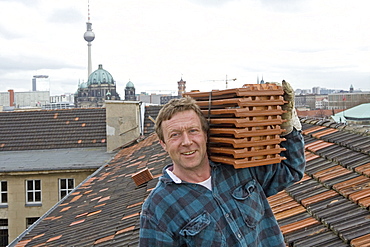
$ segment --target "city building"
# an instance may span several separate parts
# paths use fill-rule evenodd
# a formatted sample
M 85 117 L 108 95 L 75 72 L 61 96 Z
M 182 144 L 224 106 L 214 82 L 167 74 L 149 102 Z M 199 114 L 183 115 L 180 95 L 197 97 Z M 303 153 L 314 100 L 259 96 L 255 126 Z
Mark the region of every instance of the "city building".
M 125 100 L 128 101 L 134 101 L 136 100 L 135 89 L 134 84 L 130 81 L 126 84 L 125 91 Z
M 34 75 L 32 79 L 32 91 L 50 91 L 50 85 L 49 76 L 47 75 Z
M 75 95 L 75 106 L 79 108 L 84 107 L 82 108 L 95 107 L 103 107 L 105 100 L 120 100 L 120 96 L 116 91 L 116 84 L 111 74 L 106 70 L 102 68 L 104 67 L 100 64 L 97 70 L 91 73 L 89 77 L 87 83 L 83 82 L 78 85 L 78 89 Z
M 332 116 L 332 119 L 338 123 L 345 123 L 349 125 L 366 125 L 370 126 L 370 103 L 366 103 L 364 104 L 358 105 L 349 109 L 344 110 Z
M 180 82 L 179 80 L 177 83 L 178 83 L 178 97 L 182 97 L 183 95 L 186 91 L 186 81 L 183 80 L 181 76 Z
M 67 94 L 60 95 L 50 96 L 50 103 L 55 103 L 66 102 L 70 102 L 74 103 L 74 94 L 72 93 L 65 93 Z
M 0 177 L 0 220 L 1 224 L 0 229 L 1 243 L 11 241 L 41 216 L 103 164 L 109 161 L 114 153 L 107 153 L 106 116 L 106 109 L 102 108 L 88 109 L 49 110 L 0 112 L 0 162 L 1 166 Z
M 40 108 L 44 105 L 50 103 L 50 92 L 48 91 L 40 91 L 18 92 L 14 92 L 14 90 L 8 90 L 8 92 L 1 92 L 0 95 L 0 105 L 8 107 L 21 108 Z
M 340 93 L 336 93 L 330 94 L 328 95 L 329 105 L 329 109 L 346 109 L 351 108 L 358 105 L 366 103 L 370 103 L 370 92 L 352 92 L 354 93 L 348 92 L 342 92 Z
M 140 102 L 106 101 L 105 108 L 80 108 L 57 110 L 20 111 L 12 112 L 0 112 L 0 162 L 1 166 L 0 177 L 0 247 L 5 246 L 51 208 L 55 208 L 57 203 L 94 172 L 111 160 L 122 147 L 138 142 L 143 135 L 145 129 L 149 128 L 153 131 L 154 123 L 151 119 L 155 119 L 159 109 L 147 107 L 141 108 Z M 153 116 L 144 121 L 142 117 L 147 110 Z
M 68 109 L 75 108 L 75 106 L 73 102 L 60 102 L 56 103 L 51 103 L 43 105 L 42 108 L 43 110 L 60 109 Z

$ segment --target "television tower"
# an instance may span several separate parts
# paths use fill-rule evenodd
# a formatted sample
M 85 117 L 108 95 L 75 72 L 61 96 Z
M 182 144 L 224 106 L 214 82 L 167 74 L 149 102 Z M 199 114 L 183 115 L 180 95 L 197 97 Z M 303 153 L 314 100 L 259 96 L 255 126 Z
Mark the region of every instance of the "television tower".
M 95 35 L 92 31 L 92 24 L 90 21 L 89 3 L 89 0 L 88 2 L 88 21 L 86 22 L 87 28 L 86 32 L 84 34 L 84 40 L 88 42 L 87 47 L 88 45 L 88 77 L 92 72 L 92 68 L 91 51 L 91 42 L 95 39 Z

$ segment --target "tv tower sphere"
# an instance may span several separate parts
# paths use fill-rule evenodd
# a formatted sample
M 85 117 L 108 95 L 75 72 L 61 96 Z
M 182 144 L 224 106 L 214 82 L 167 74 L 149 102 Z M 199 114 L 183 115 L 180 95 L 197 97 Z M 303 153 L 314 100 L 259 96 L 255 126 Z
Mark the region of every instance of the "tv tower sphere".
M 95 39 L 95 35 L 93 31 L 92 33 L 92 27 L 91 29 L 92 23 L 89 22 L 85 23 L 87 24 L 87 30 L 84 34 L 84 37 L 85 41 L 90 42 L 91 42 Z

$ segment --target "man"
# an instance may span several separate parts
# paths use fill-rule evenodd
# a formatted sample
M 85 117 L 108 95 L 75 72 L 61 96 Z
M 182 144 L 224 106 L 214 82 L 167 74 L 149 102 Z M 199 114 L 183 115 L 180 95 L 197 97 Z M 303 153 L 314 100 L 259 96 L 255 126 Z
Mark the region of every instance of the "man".
M 284 98 L 290 102 L 283 107 L 288 111 L 283 117 L 287 120 L 281 127 L 287 129 L 286 140 L 280 144 L 288 150 L 280 154 L 288 158 L 277 164 L 239 169 L 234 169 L 231 165 L 216 164 L 209 160 L 207 154 L 207 135 L 209 128 L 207 122 L 199 108 L 191 98 L 176 99 L 171 101 L 161 109 L 156 121 L 156 132 L 162 146 L 169 154 L 174 163 L 164 168 L 163 174 L 156 187 L 148 197 L 143 206 L 141 215 L 140 238 L 140 246 L 233 246 L 285 246 L 282 234 L 266 198 L 277 193 L 302 178 L 305 166 L 304 147 L 303 139 L 299 131 L 301 127 L 294 108 L 294 93 L 289 84 L 283 80 Z

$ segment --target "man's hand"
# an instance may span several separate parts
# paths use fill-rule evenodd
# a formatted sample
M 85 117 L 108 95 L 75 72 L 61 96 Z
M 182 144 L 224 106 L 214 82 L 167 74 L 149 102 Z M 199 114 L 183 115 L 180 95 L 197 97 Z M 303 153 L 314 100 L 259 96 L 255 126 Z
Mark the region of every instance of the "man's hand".
M 281 128 L 287 130 L 281 135 L 286 135 L 292 132 L 293 128 L 298 129 L 296 130 L 301 130 L 301 124 L 297 115 L 295 107 L 295 96 L 294 91 L 290 84 L 284 80 L 282 82 L 282 87 L 284 91 L 284 100 L 288 102 L 282 106 L 283 111 L 284 110 L 288 112 L 282 114 L 282 120 L 287 120 L 280 125 Z

